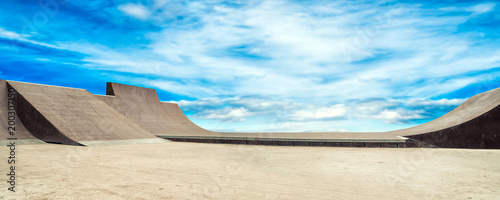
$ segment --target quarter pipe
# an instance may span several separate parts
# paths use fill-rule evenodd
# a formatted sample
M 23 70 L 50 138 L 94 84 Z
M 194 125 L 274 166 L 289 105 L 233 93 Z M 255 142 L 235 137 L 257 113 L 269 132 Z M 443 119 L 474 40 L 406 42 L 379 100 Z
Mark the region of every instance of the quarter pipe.
M 16 91 L 16 103 L 15 103 L 17 115 L 24 126 L 35 137 L 46 142 L 75 145 L 87 145 L 102 144 L 107 141 L 114 143 L 121 141 L 133 140 L 137 142 L 143 142 L 160 141 L 157 137 L 142 128 L 117 111 L 98 99 L 89 92 L 83 89 L 78 89 L 9 81 L 7 81 L 8 86 Z
M 0 93 L 3 97 L 0 102 L 3 106 L 0 110 L 0 121 L 4 130 L 0 140 L 5 142 L 8 138 L 7 124 L 8 116 L 7 105 L 8 101 L 7 94 L 9 90 L 16 92 L 15 106 L 16 116 L 18 116 L 17 139 L 35 142 L 45 142 L 76 145 L 95 145 L 168 141 L 160 138 L 176 141 L 243 144 L 310 146 L 365 147 L 433 147 L 456 148 L 500 148 L 500 88 L 474 96 L 449 113 L 433 121 L 407 129 L 384 132 L 329 132 L 319 133 L 315 132 L 279 133 L 237 133 L 209 131 L 198 126 L 186 117 L 177 104 L 160 101 L 155 90 L 146 88 L 114 83 L 107 83 L 106 95 L 93 95 L 87 90 L 0 80 Z

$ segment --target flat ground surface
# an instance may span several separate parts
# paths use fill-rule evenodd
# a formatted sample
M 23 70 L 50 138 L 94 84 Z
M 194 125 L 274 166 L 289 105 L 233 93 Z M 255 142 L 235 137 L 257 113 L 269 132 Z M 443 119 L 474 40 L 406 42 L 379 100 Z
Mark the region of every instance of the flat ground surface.
M 0 154 L 4 159 L 0 165 L 1 178 L 0 183 L 0 199 L 253 199 L 500 199 L 500 150 L 428 149 L 352 148 L 317 147 L 258 146 L 244 145 L 182 143 L 170 142 L 168 143 L 108 146 L 83 147 L 48 144 L 27 145 L 17 146 L 17 185 L 15 194 L 8 191 L 6 181 L 8 149 L 5 145 L 0 148 Z

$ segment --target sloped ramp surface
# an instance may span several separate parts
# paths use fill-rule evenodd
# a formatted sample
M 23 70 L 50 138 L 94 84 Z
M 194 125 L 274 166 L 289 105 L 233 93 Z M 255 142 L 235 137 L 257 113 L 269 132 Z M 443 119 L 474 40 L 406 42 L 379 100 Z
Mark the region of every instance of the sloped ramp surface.
M 241 143 L 242 141 L 261 144 L 269 142 L 278 144 L 280 142 L 283 144 L 293 142 L 350 142 L 374 142 L 381 143 L 385 142 L 398 143 L 405 143 L 406 139 L 392 135 L 383 133 L 283 133 L 245 133 L 215 132 L 204 129 L 198 126 L 186 117 L 178 105 L 174 103 L 160 102 L 157 95 L 156 91 L 152 89 L 115 83 L 107 83 L 107 95 L 96 95 L 96 97 L 107 103 L 121 113 L 145 129 L 159 137 L 179 141 L 203 141 L 207 142 L 216 141 L 223 141 L 228 143 L 235 142 Z
M 8 141 L 7 123 L 6 96 L 10 86 L 17 91 L 16 100 L 16 110 L 19 122 L 16 127 L 18 139 L 35 142 L 39 141 L 35 137 L 46 142 L 79 145 L 92 145 L 146 143 L 165 141 L 154 136 L 179 141 L 190 141 L 219 143 L 318 146 L 336 146 L 379 147 L 409 147 L 414 145 L 459 148 L 500 148 L 500 88 L 474 96 L 449 113 L 428 123 L 406 129 L 386 132 L 360 133 L 307 133 L 303 132 L 289 133 L 236 133 L 214 132 L 201 128 L 187 118 L 177 104 L 160 102 L 154 89 L 145 88 L 114 83 L 107 83 L 107 96 L 99 95 L 93 95 L 86 90 L 8 81 L 0 81 L 0 95 L 4 96 L 0 103 L 5 105 L 0 110 L 0 121 L 5 131 L 0 136 L 0 141 Z
M 421 142 L 439 147 L 462 148 L 500 148 L 500 88 L 499 88 L 473 96 L 453 110 L 439 118 L 424 124 L 405 129 L 387 132 L 388 134 L 408 137 Z
M 14 108 L 11 103 L 11 108 L 9 111 L 9 101 L 8 97 L 9 93 L 6 81 L 4 80 L 0 80 L 0 126 L 1 130 L 0 137 L 0 145 L 4 145 L 9 144 L 10 141 L 14 141 L 18 144 L 25 144 L 44 143 L 32 135 L 24 126 L 17 115 Z M 15 102 L 16 96 L 14 92 L 11 92 L 11 102 Z M 12 118 L 9 121 L 9 116 Z
M 406 129 L 386 132 L 347 132 L 338 133 L 330 132 L 320 133 L 316 132 L 308 133 L 304 132 L 288 133 L 233 133 L 208 131 L 196 125 L 185 116 L 177 104 L 172 103 L 160 102 L 154 89 L 145 88 L 114 83 L 107 83 L 107 96 L 96 95 L 98 98 L 104 101 L 142 127 L 160 137 L 180 141 L 199 141 L 208 142 L 212 141 L 233 142 L 251 141 L 259 143 L 263 141 L 268 141 L 272 144 L 288 144 L 295 142 L 308 144 L 330 142 L 352 142 L 365 146 L 369 143 L 383 143 L 387 142 L 407 144 L 409 138 L 423 146 L 445 147 L 456 148 L 500 148 L 500 88 L 474 96 L 449 113 L 433 121 L 417 126 Z
M 154 141 L 161 142 L 166 141 L 156 137 L 133 122 L 105 103 L 98 99 L 87 90 L 27 83 L 7 81 L 8 84 L 17 91 L 17 106 L 16 110 L 20 119 L 31 134 L 40 139 L 47 142 L 75 145 L 105 145 L 107 141 L 112 144 L 119 144 L 119 141 L 129 141 L 133 140 L 137 143 Z
M 99 99 L 105 102 L 116 110 L 148 131 L 156 135 L 204 135 L 217 134 L 214 132 L 206 130 L 196 125 L 187 118 L 176 104 L 160 102 L 156 91 L 152 89 L 127 85 L 115 83 L 107 83 L 107 95 L 94 95 Z

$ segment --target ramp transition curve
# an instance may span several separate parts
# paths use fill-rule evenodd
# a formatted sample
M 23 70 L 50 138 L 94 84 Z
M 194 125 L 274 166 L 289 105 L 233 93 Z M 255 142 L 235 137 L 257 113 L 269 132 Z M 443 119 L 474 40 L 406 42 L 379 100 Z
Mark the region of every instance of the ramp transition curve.
M 159 138 L 177 141 L 204 142 L 209 143 L 258 144 L 266 145 L 367 147 L 434 147 L 457 148 L 500 148 L 500 88 L 474 96 L 446 115 L 427 123 L 406 129 L 384 132 L 365 132 L 337 133 L 333 132 L 317 133 L 298 132 L 294 133 L 242 133 L 214 132 L 199 127 L 186 117 L 177 104 L 160 101 L 155 90 L 146 88 L 114 83 L 107 83 L 107 95 L 93 95 L 87 90 L 0 80 L 0 93 L 3 97 L 0 104 L 4 105 L 0 110 L 0 121 L 5 131 L 0 136 L 0 142 L 8 139 L 7 123 L 9 111 L 7 107 L 9 90 L 16 92 L 15 106 L 17 119 L 17 139 L 36 143 L 41 141 L 55 143 L 78 145 L 90 145 L 136 143 L 166 141 Z
M 365 132 L 337 133 L 303 133 L 241 133 L 213 132 L 200 128 L 187 118 L 176 104 L 160 102 L 155 90 L 145 88 L 114 83 L 107 83 L 107 96 L 98 95 L 99 98 L 147 130 L 160 137 L 176 141 L 185 141 L 219 143 L 254 144 L 285 145 L 316 146 L 334 146 L 405 147 L 420 146 L 458 148 L 500 148 L 500 138 L 498 134 L 500 127 L 500 89 L 493 90 L 474 96 L 449 113 L 433 121 L 411 128 L 394 131 L 369 133 Z
M 97 145 L 109 143 L 115 144 L 126 143 L 130 143 L 133 139 L 134 143 L 160 141 L 157 137 L 142 128 L 97 98 L 87 90 L 26 83 L 10 81 L 7 81 L 8 88 L 12 89 L 16 91 L 16 111 L 19 119 L 27 130 L 35 137 L 45 142 L 76 145 Z

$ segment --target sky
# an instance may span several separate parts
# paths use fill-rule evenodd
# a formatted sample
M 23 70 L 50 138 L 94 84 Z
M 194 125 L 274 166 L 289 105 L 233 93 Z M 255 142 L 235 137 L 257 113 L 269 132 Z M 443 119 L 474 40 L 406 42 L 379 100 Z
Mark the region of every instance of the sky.
M 96 0 L 92 1 L 60 0 L 25 1 L 21 0 L 4 0 L 0 16 L 0 79 L 82 88 L 96 94 L 105 94 L 105 82 L 115 82 L 157 89 L 161 101 L 176 102 L 192 121 L 205 128 L 217 131 L 255 132 L 350 131 L 386 131 L 410 127 L 433 120 L 450 111 L 472 96 L 500 86 L 500 1 L 432 1 L 378 1 L 274 0 L 224 1 L 220 0 L 192 1 L 161 0 L 131 1 Z

